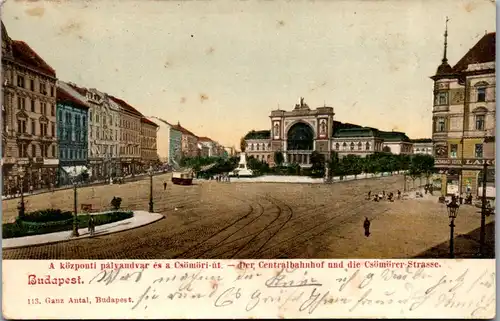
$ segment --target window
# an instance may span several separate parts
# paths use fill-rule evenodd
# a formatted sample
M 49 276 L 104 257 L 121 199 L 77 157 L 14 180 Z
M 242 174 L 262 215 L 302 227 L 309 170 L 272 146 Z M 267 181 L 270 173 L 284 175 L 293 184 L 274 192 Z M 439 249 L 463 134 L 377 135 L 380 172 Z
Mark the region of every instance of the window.
M 55 145 L 52 145 L 51 147 L 52 155 L 51 153 L 52 157 L 56 157 L 56 152 Z
M 31 79 L 30 82 L 30 89 L 31 91 L 35 91 L 35 84 L 33 79 Z
M 355 146 L 353 142 L 351 142 L 350 146 L 350 150 L 353 151 L 355 147 Z
M 21 97 L 18 97 L 18 109 L 25 109 L 25 98 Z
M 256 144 L 256 150 L 259 151 L 260 149 L 260 145 L 258 144 Z
M 70 150 L 70 159 L 73 159 L 74 157 L 74 151 L 72 150 Z
M 44 137 L 47 136 L 47 124 L 45 124 L 41 123 L 40 126 L 40 136 Z
M 52 85 L 50 88 L 50 96 L 53 97 L 54 97 L 54 88 Z
M 35 100 L 31 100 L 31 112 L 35 112 Z
M 26 120 L 18 119 L 18 132 L 21 133 L 26 133 Z
M 437 122 L 436 131 L 437 132 L 444 132 L 446 128 L 445 127 L 445 119 L 443 118 L 439 118 Z
M 371 143 L 367 142 L 365 148 L 365 150 L 370 150 L 370 144 Z
M 478 158 L 482 158 L 483 156 L 483 145 L 481 144 L 475 144 L 475 157 Z
M 19 76 L 18 74 L 17 79 L 17 86 L 23 88 L 25 87 L 25 80 L 23 76 Z
M 58 112 L 58 121 L 61 122 L 63 121 L 63 114 L 61 110 Z
M 31 145 L 31 157 L 36 157 L 36 145 Z
M 360 142 L 358 142 L 358 150 L 362 150 L 362 143 Z
M 477 130 L 481 130 L 481 131 L 485 129 L 485 116 L 483 115 L 476 115 L 475 129 Z
M 40 93 L 45 94 L 47 94 L 46 88 L 46 84 L 41 83 L 39 87 L 40 87 Z
M 25 144 L 20 144 L 18 147 L 18 157 L 20 157 L 24 158 L 28 157 L 27 150 L 27 145 Z
M 32 135 L 36 135 L 36 125 L 35 120 L 31 120 L 31 133 Z
M 481 88 L 477 88 L 477 102 L 485 102 L 486 100 L 486 88 L 484 87 L 479 87 Z
M 447 105 L 448 103 L 448 93 L 446 92 L 438 92 L 435 97 L 435 105 Z
M 53 104 L 51 104 L 51 116 L 55 116 L 55 105 Z
M 455 158 L 457 157 L 458 149 L 458 144 L 450 144 L 450 156 L 451 158 Z
M 51 123 L 51 136 L 54 137 L 55 137 L 55 123 Z

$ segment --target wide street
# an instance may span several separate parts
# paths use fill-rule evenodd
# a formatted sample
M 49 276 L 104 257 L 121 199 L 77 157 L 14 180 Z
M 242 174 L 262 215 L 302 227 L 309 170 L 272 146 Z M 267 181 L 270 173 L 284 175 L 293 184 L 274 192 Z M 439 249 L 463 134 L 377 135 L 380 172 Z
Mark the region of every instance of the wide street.
M 397 200 L 393 203 L 385 201 L 377 202 L 365 200 L 367 192 L 395 192 L 403 189 L 403 177 L 399 176 L 343 182 L 330 185 L 315 184 L 253 183 L 219 183 L 215 181 L 198 181 L 192 186 L 178 186 L 171 183 L 169 174 L 154 177 L 154 210 L 164 215 L 164 219 L 146 226 L 113 234 L 46 245 L 3 250 L 3 259 L 103 259 L 238 258 L 408 258 L 418 256 L 432 247 L 448 242 L 449 236 L 449 223 L 445 206 L 435 200 Z M 107 210 L 113 196 L 123 197 L 122 208 L 147 210 L 149 197 L 149 178 L 140 181 L 119 185 L 78 188 L 78 202 L 92 204 L 95 209 Z M 71 211 L 73 204 L 73 189 L 26 197 L 28 211 L 52 207 Z M 456 235 L 465 234 L 480 227 L 480 217 L 476 208 L 469 206 L 461 206 L 456 222 Z M 3 222 L 12 221 L 16 215 L 16 200 L 3 201 Z M 370 237 L 364 237 L 363 222 L 366 216 L 372 221 Z M 167 191 L 163 190 L 163 181 L 168 182 Z M 456 252 L 460 253 L 461 244 L 458 240 Z M 446 257 L 446 251 L 437 255 Z M 486 222 L 494 220 L 490 216 Z

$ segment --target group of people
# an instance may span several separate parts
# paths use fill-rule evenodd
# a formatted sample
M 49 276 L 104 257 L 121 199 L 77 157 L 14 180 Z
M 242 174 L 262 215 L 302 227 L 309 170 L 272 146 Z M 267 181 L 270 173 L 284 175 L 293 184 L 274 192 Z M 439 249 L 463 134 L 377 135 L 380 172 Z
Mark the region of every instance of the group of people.
M 210 177 L 210 180 L 216 180 L 218 182 L 230 182 L 230 176 L 226 173 L 222 174 L 217 174 L 213 176 Z
M 369 191 L 367 196 L 367 200 L 372 200 L 376 202 L 378 202 L 385 199 L 391 202 L 394 202 L 394 192 L 386 193 L 385 190 L 381 192 L 383 193 L 375 194 L 374 195 L 373 200 L 372 197 L 372 193 L 373 192 Z M 401 199 L 401 192 L 399 189 L 397 192 L 397 199 Z

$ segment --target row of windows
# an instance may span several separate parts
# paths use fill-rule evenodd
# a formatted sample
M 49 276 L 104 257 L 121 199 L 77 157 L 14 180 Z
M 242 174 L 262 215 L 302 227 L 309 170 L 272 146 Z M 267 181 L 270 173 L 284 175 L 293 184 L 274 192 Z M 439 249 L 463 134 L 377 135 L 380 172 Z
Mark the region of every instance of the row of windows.
M 474 157 L 477 158 L 483 158 L 483 144 L 475 144 L 474 151 Z M 457 158 L 458 150 L 458 144 L 450 144 L 450 158 Z
M 95 149 L 90 148 L 90 156 L 96 156 L 100 157 L 104 156 L 108 156 L 112 157 L 117 156 L 117 152 L 118 148 L 116 145 L 94 145 Z
M 66 149 L 62 149 L 60 153 L 61 155 L 61 159 L 66 160 L 77 160 L 82 159 L 82 160 L 87 158 L 87 150 L 77 149 L 72 149 L 68 150 Z
M 75 114 L 72 118 L 72 113 L 67 111 L 65 112 L 59 109 L 58 114 L 58 121 L 61 122 L 65 121 L 65 125 L 70 125 L 68 126 L 74 125 L 77 127 L 87 127 L 87 119 L 85 115 L 81 115 Z
M 442 92 L 437 92 L 435 98 L 435 105 L 448 105 L 449 100 L 449 96 L 448 92 L 446 92 L 440 91 Z M 478 87 L 476 90 L 476 94 L 475 98 L 476 98 L 475 102 L 486 102 L 486 98 L 487 88 L 485 87 Z
M 49 145 L 40 145 L 39 147 L 40 153 L 41 154 L 37 155 L 37 149 L 38 151 L 37 145 L 33 144 L 26 144 L 22 143 L 18 145 L 18 157 L 20 158 L 35 157 L 39 156 L 42 157 L 56 157 L 56 146 L 53 144 L 49 150 Z M 50 155 L 49 151 L 51 151 Z
M 71 141 L 79 142 L 86 141 L 87 136 L 87 132 L 86 129 L 80 130 L 82 129 L 78 129 L 74 130 L 71 128 L 59 128 L 58 132 L 58 136 L 60 140 L 66 141 L 70 140 Z
M 106 124 L 110 126 L 114 125 L 113 124 L 112 118 L 115 118 L 115 126 L 118 127 L 118 117 L 106 117 L 106 115 L 104 113 L 101 117 L 100 113 L 95 113 L 94 115 L 92 111 L 89 111 L 89 118 L 90 122 L 100 123 L 101 118 L 102 120 L 101 124 Z
M 43 102 L 40 102 L 40 108 L 39 112 L 37 111 L 36 106 L 36 100 L 32 99 L 30 99 L 30 111 L 35 113 L 39 113 L 43 115 L 48 116 L 48 112 L 47 103 Z M 26 110 L 26 104 L 27 98 L 23 97 L 17 97 L 17 101 L 18 109 L 21 109 Z M 50 104 L 50 116 L 55 116 L 55 104 Z
M 18 75 L 17 78 L 17 86 L 24 89 L 29 89 L 34 92 L 35 92 L 35 83 L 34 79 L 29 79 L 29 86 L 28 88 L 26 87 L 27 83 L 24 76 Z M 47 92 L 47 87 L 45 83 L 39 83 L 39 92 L 42 94 L 47 95 L 49 92 Z M 49 89 L 50 93 L 50 97 L 54 97 L 54 86 L 49 85 L 50 89 Z
M 140 153 L 140 147 L 136 146 L 121 146 L 120 148 L 120 152 L 121 154 L 132 155 L 139 155 Z
M 39 126 L 39 133 L 36 132 L 36 120 L 31 120 L 30 122 L 31 126 L 29 134 L 37 136 L 36 135 L 44 137 L 49 137 L 48 135 L 48 128 L 49 124 L 44 123 L 40 123 Z M 23 133 L 27 134 L 28 133 L 27 128 L 27 121 L 23 119 L 18 119 L 17 123 L 18 133 Z M 50 137 L 55 137 L 55 124 L 51 122 L 50 125 L 51 132 L 50 130 L 51 135 Z
M 112 140 L 118 140 L 118 130 L 108 129 L 104 129 L 97 127 L 90 126 L 90 138 L 91 140 L 95 138 L 95 139 Z
M 358 151 L 359 151 L 363 150 L 363 144 L 360 142 L 359 141 L 356 145 L 354 142 L 352 142 L 348 145 L 345 141 L 342 145 L 342 149 L 344 151 L 349 150 L 354 151 L 356 148 L 356 146 Z M 369 142 L 366 142 L 366 144 L 364 144 L 364 150 L 369 150 L 370 150 L 371 146 Z M 339 143 L 336 143 L 335 146 L 335 150 L 340 150 L 340 146 L 341 146 Z
M 475 115 L 475 119 L 474 128 L 475 130 L 484 131 L 485 129 L 485 115 Z M 445 132 L 447 131 L 446 120 L 444 117 L 438 117 L 435 123 L 435 132 Z
M 249 150 L 249 151 L 270 150 L 271 146 L 271 144 L 269 143 L 266 144 L 262 143 L 257 143 L 255 144 L 248 144 L 247 147 Z

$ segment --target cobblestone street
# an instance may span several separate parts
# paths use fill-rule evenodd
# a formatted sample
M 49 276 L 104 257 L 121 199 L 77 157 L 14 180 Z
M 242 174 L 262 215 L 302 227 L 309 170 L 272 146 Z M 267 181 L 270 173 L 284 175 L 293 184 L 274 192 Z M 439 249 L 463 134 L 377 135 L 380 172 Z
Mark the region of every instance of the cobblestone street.
M 154 199 L 155 211 L 165 215 L 164 219 L 146 226 L 113 234 L 86 239 L 7 250 L 3 252 L 3 259 L 99 259 L 240 258 L 392 258 L 407 258 L 416 256 L 449 240 L 449 223 L 445 206 L 434 200 L 413 200 L 372 202 L 365 199 L 367 192 L 395 192 L 403 187 L 403 178 L 399 176 L 344 182 L 331 185 L 316 184 L 248 183 L 218 183 L 214 181 L 199 181 L 193 186 L 173 186 L 168 175 L 154 177 Z M 149 195 L 149 178 L 139 181 L 121 185 L 86 187 L 78 190 L 78 202 L 90 204 L 97 210 L 107 210 L 113 196 L 123 197 L 122 208 L 134 210 L 147 210 Z M 73 190 L 62 190 L 57 192 L 26 197 L 28 211 L 52 207 L 71 210 L 73 205 Z M 480 227 L 480 218 L 477 209 L 470 206 L 461 206 L 456 223 L 456 235 L 465 234 Z M 18 200 L 3 201 L 3 222 L 12 221 L 16 215 L 15 207 Z M 363 222 L 366 216 L 372 221 L 370 237 L 364 237 Z M 434 256 L 447 257 L 445 246 L 442 252 L 429 252 Z M 456 254 L 460 257 L 461 249 L 457 243 Z M 168 182 L 167 191 L 163 190 L 163 181 Z M 494 221 L 490 216 L 486 222 Z M 473 248 L 476 240 L 471 240 Z

